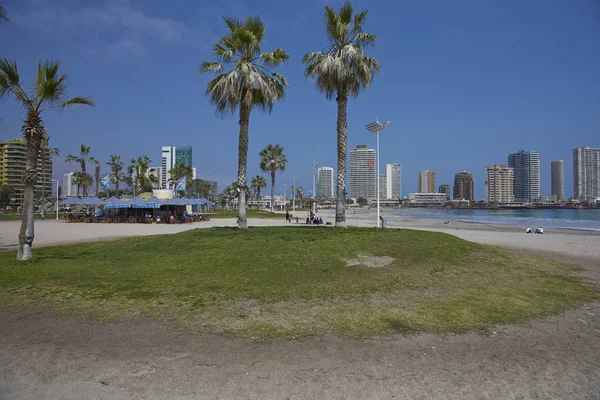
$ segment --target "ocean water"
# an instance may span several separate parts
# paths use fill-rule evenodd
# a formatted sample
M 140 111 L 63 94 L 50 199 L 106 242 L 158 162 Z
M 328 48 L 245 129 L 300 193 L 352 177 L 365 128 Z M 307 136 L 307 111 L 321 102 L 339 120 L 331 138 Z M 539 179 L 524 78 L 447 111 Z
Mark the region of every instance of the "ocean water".
M 397 215 L 412 217 L 456 221 L 506 225 L 524 228 L 528 225 L 532 227 L 548 227 L 600 231 L 600 209 L 529 209 L 507 210 L 461 209 L 404 209 L 393 212 Z

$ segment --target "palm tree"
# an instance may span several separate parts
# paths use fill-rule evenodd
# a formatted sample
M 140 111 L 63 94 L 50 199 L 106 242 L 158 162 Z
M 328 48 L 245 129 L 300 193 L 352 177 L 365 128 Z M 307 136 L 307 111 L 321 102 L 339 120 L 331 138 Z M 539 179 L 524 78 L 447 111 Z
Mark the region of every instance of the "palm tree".
M 96 190 L 95 192 L 97 197 L 99 198 L 100 184 L 100 162 L 94 159 L 93 163 L 95 166 L 95 178 Z
M 5 21 L 3 22 L 8 22 L 9 20 L 8 16 L 7 16 L 5 8 L 2 6 L 0 6 L 0 22 Z
M 177 182 L 185 177 L 186 184 L 185 191 L 188 192 L 191 187 L 192 183 L 193 175 L 193 168 L 181 162 L 173 167 L 172 169 L 168 171 L 171 177 L 169 180 L 173 185 L 174 192 L 177 192 Z
M 130 186 L 135 189 L 139 188 L 141 193 L 149 191 L 152 191 L 152 184 L 154 183 L 154 179 L 151 179 L 148 175 L 149 166 L 152 160 L 146 155 L 142 155 L 136 159 L 131 159 L 131 165 L 127 167 L 128 177 L 129 175 L 128 181 L 130 182 Z M 135 176 L 135 179 L 132 177 Z
M 13 187 L 9 186 L 5 184 L 1 184 L 0 187 L 0 206 L 2 207 L 6 207 L 10 204 L 11 196 L 13 195 L 14 191 Z
M 303 188 L 304 187 L 300 186 L 295 190 L 296 199 L 297 198 L 299 203 L 299 207 L 301 205 L 304 193 Z
M 267 183 L 264 177 L 263 177 L 259 175 L 254 176 L 251 181 L 251 186 L 254 190 L 257 203 L 256 207 L 257 209 L 259 208 L 261 189 L 267 187 Z
M 275 181 L 276 171 L 284 171 L 287 163 L 287 159 L 283 152 L 284 149 L 277 144 L 274 146 L 270 144 L 259 153 L 260 159 L 260 169 L 265 172 L 270 172 L 271 176 L 271 211 L 274 211 L 274 199 Z
M 123 164 L 119 155 L 111 155 L 111 160 L 106 163 L 109 167 L 112 173 L 111 179 L 115 184 L 115 188 L 116 196 L 119 197 L 119 181 L 122 180 L 122 176 Z
M 369 87 L 374 77 L 375 72 L 380 72 L 379 62 L 374 58 L 364 55 L 363 48 L 374 45 L 377 39 L 375 35 L 363 32 L 363 24 L 367 15 L 368 11 L 357 13 L 348 0 L 340 8 L 338 13 L 325 5 L 325 28 L 329 41 L 326 51 L 319 51 L 306 54 L 301 61 L 306 65 L 305 76 L 316 82 L 316 86 L 329 100 L 335 97 L 338 106 L 337 115 L 337 148 L 338 164 L 336 214 L 336 227 L 346 227 L 345 211 L 347 134 L 347 106 L 348 96 L 357 97 L 360 91 Z
M 59 75 L 60 61 L 48 60 L 38 62 L 36 77 L 30 93 L 26 93 L 20 80 L 16 61 L 3 58 L 0 62 L 0 98 L 6 95 L 12 95 L 25 111 L 26 115 L 22 129 L 23 134 L 27 142 L 27 156 L 24 179 L 25 187 L 22 222 L 19 235 L 18 260 L 24 260 L 32 258 L 32 245 L 34 238 L 34 225 L 33 204 L 34 186 L 38 179 L 38 172 L 39 154 L 43 139 L 46 135 L 46 129 L 41 118 L 41 113 L 47 110 L 54 109 L 62 110 L 67 106 L 80 104 L 93 106 L 95 104 L 93 100 L 83 97 L 66 98 L 67 82 L 67 75 Z
M 82 175 L 87 175 L 86 164 L 87 162 L 97 164 L 97 160 L 89 154 L 92 147 L 81 144 L 80 149 L 80 153 L 78 156 L 74 155 L 67 155 L 65 162 L 75 162 L 80 164 L 81 170 Z M 92 184 L 86 185 L 89 180 L 86 179 L 82 181 L 83 193 L 83 197 L 88 197 L 87 188 Z
M 233 18 L 223 18 L 229 32 L 213 46 L 213 53 L 218 62 L 203 62 L 199 73 L 214 73 L 219 75 L 208 83 L 206 93 L 219 116 L 232 115 L 239 109 L 238 175 L 237 182 L 240 188 L 247 188 L 247 163 L 249 132 L 249 122 L 252 109 L 257 108 L 270 113 L 275 102 L 285 98 L 285 88 L 289 87 L 283 75 L 272 71 L 267 68 L 282 65 L 290 56 L 281 48 L 269 53 L 261 53 L 261 42 L 267 31 L 259 16 L 249 17 L 243 22 Z M 245 189 L 239 192 L 238 220 L 240 229 L 247 229 Z M 230 65 L 231 69 L 224 73 L 222 64 Z

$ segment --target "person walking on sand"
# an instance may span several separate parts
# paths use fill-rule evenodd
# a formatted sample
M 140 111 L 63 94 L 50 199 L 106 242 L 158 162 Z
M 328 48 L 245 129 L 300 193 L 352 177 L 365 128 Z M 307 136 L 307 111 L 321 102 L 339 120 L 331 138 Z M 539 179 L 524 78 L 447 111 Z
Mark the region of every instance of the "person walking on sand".
M 286 211 L 285 217 L 286 221 L 286 222 L 290 222 L 291 224 L 291 220 L 290 216 L 289 211 Z

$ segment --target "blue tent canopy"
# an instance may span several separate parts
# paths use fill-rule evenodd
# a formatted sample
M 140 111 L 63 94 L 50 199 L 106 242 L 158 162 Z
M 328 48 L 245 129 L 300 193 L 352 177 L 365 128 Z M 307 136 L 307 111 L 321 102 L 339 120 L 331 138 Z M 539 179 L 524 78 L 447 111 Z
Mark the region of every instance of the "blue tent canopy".
M 104 205 L 105 203 L 104 201 L 96 197 L 87 197 L 80 200 L 78 204 L 84 205 L 97 206 Z
M 81 204 L 80 199 L 76 197 L 72 197 L 64 200 L 59 203 L 61 205 L 76 205 Z

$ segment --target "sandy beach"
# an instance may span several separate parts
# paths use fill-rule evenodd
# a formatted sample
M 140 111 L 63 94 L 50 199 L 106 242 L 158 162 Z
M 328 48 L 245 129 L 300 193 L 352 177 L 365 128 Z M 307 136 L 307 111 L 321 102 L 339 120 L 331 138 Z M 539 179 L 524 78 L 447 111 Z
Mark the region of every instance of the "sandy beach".
M 48 311 L 27 312 L 0 308 L 0 399 L 162 399 L 228 398 L 251 399 L 347 399 L 351 398 L 442 399 L 553 398 L 600 399 L 600 304 L 587 304 L 580 309 L 514 326 L 499 326 L 487 334 L 445 335 L 425 334 L 359 341 L 330 338 L 315 340 L 260 343 L 205 334 L 193 335 L 173 330 L 163 323 L 148 321 L 97 322 L 84 316 L 65 318 Z M 581 266 L 586 276 L 600 284 L 600 235 L 592 232 L 547 229 L 544 235 L 527 234 L 519 227 L 458 223 L 445 224 L 441 221 L 401 217 L 383 212 L 389 227 L 437 231 L 451 234 L 471 241 L 540 254 Z M 184 225 L 69 224 L 52 220 L 36 221 L 35 247 L 126 237 L 175 233 L 190 229 L 235 225 L 235 219 L 215 219 L 209 222 Z M 0 249 L 16 249 L 19 221 L 1 221 L 0 226 Z M 375 226 L 375 210 L 348 212 L 348 226 Z M 283 214 L 280 220 L 250 219 L 250 226 L 286 226 Z M 333 221 L 334 210 L 323 210 L 318 213 L 326 221 Z M 306 212 L 298 214 L 301 221 L 306 218 Z

